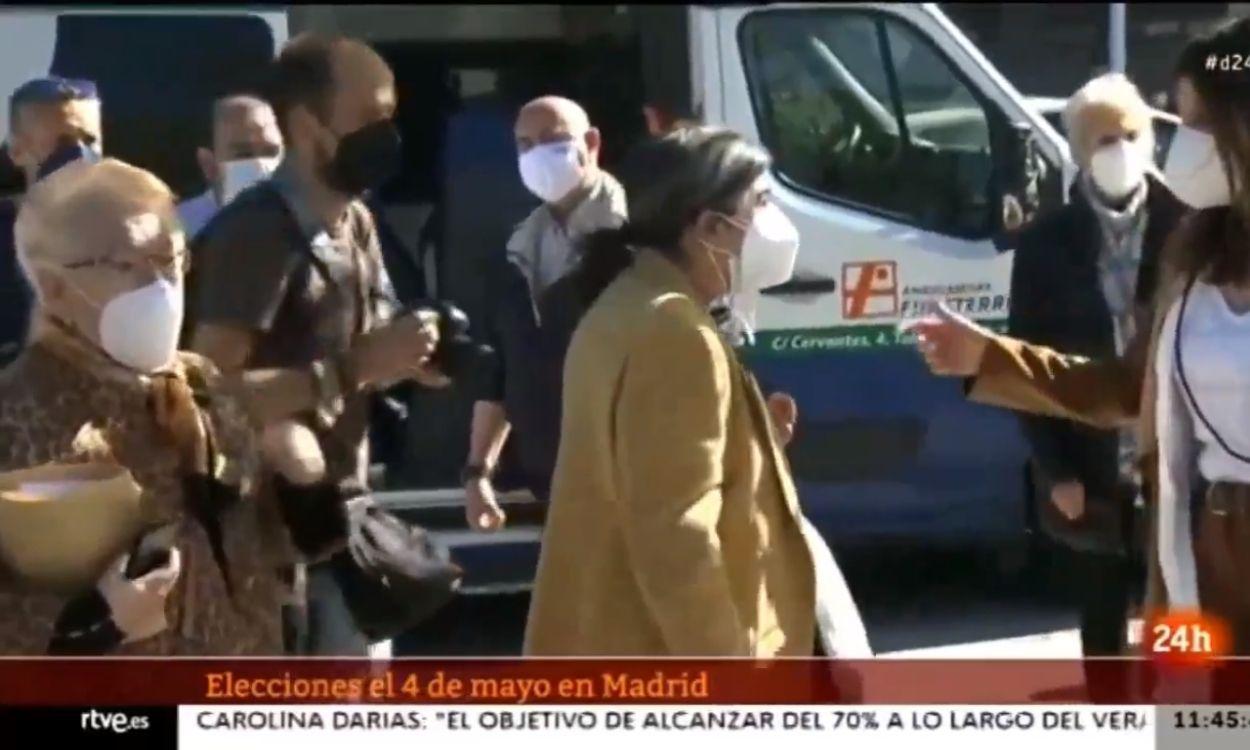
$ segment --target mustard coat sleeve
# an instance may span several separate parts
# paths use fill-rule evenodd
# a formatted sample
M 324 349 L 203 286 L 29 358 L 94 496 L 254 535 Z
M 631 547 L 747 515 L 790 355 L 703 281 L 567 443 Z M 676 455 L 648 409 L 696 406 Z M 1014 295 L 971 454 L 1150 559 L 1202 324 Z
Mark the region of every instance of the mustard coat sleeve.
M 749 655 L 749 640 L 734 605 L 717 527 L 722 507 L 723 458 L 731 393 L 731 373 L 725 350 L 712 328 L 686 320 L 674 309 L 657 311 L 651 330 L 634 346 L 626 363 L 615 413 L 616 470 L 619 484 L 619 511 L 629 561 L 649 612 L 659 628 L 670 655 Z

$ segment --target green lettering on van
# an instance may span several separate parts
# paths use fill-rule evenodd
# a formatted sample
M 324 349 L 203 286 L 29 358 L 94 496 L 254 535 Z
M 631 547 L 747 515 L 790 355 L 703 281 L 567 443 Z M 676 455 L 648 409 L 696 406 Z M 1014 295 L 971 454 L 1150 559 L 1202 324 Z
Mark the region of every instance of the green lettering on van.
M 754 357 L 780 357 L 807 356 L 828 353 L 856 352 L 914 346 L 914 334 L 901 332 L 894 324 L 878 325 L 838 326 L 829 328 L 770 330 L 758 332 L 753 345 L 745 349 Z M 978 321 L 996 332 L 1005 332 L 1007 320 L 1002 318 Z

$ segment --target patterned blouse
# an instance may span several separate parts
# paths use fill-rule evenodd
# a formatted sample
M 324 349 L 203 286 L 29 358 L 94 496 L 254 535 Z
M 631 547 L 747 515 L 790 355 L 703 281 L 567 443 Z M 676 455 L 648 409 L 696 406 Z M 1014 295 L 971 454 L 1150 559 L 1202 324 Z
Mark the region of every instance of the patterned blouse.
M 277 515 L 256 481 L 258 465 L 252 430 L 237 402 L 222 392 L 211 364 L 193 355 L 181 355 L 179 368 L 207 415 L 215 436 L 212 463 L 222 485 L 234 488 L 237 501 L 223 507 L 216 517 L 234 596 L 228 594 L 227 578 L 216 561 L 207 528 L 190 510 L 180 452 L 156 418 L 154 380 L 120 368 L 67 335 L 38 336 L 12 364 L 0 372 L 0 470 L 9 471 L 54 462 L 113 460 L 130 470 L 143 491 L 140 502 L 146 525 L 178 524 L 177 541 L 182 563 L 181 576 L 167 600 L 168 629 L 153 638 L 118 647 L 114 655 L 281 655 L 282 647 L 280 612 L 284 590 L 275 571 L 286 556 L 287 542 Z M 54 625 L 70 599 L 62 596 L 20 590 L 7 583 L 0 568 L 0 655 L 46 655 Z

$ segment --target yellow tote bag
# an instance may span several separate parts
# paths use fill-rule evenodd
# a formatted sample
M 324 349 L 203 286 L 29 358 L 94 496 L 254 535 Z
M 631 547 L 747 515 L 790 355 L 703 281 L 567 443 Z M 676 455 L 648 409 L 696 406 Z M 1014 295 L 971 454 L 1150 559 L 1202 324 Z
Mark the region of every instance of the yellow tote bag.
M 117 465 L 102 463 L 50 464 L 0 474 L 0 563 L 6 578 L 13 578 L 26 589 L 74 595 L 92 586 L 110 562 L 131 547 L 143 529 L 139 503 L 141 490 L 129 471 Z

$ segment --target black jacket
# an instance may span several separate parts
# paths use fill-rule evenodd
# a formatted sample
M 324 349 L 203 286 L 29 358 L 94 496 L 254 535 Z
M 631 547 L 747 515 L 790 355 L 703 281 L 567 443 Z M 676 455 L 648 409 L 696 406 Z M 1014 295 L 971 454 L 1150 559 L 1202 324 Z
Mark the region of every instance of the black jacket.
M 14 238 L 14 226 L 18 209 L 16 199 L 0 199 L 0 366 L 6 364 L 16 356 L 25 341 L 32 302 L 32 294 L 17 260 Z
M 517 461 L 520 483 L 541 499 L 547 498 L 559 443 L 561 390 L 564 355 L 582 309 L 572 292 L 575 274 L 569 274 L 554 283 L 535 301 L 525 275 L 515 263 L 500 258 L 488 276 L 489 308 L 484 328 L 496 355 L 485 376 L 478 398 L 503 404 L 515 437 L 509 441 Z
M 1115 356 L 1114 324 L 1102 288 L 1097 264 L 1103 241 L 1097 218 L 1083 191 L 1074 186 L 1069 203 L 1026 226 L 1020 235 L 1012 272 L 1009 335 L 1068 353 L 1097 357 Z M 1033 453 L 1040 503 L 1049 506 L 1049 492 L 1054 483 L 1074 480 L 1084 483 L 1088 507 L 1099 503 L 1123 505 L 1124 483 L 1118 468 L 1118 432 L 1096 429 L 1060 419 L 1022 415 L 1023 428 Z M 1159 182 L 1150 176 L 1147 199 L 1147 218 L 1136 292 L 1138 307 L 1150 308 L 1156 290 L 1159 262 L 1165 242 L 1184 214 L 1184 206 Z M 1073 529 L 1055 528 L 1051 523 L 1047 529 L 1053 535 L 1071 542 Z M 1045 528 L 1048 514 L 1040 512 Z

